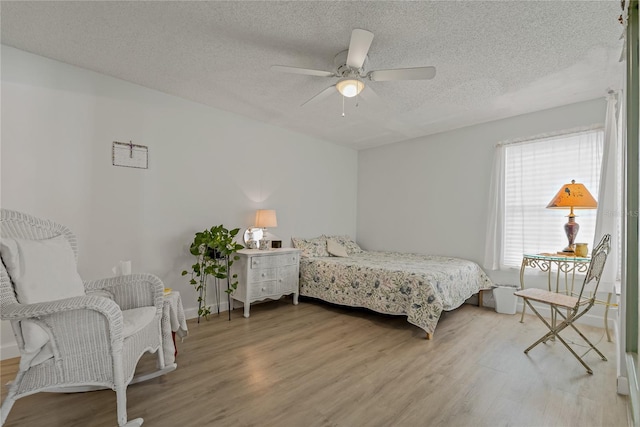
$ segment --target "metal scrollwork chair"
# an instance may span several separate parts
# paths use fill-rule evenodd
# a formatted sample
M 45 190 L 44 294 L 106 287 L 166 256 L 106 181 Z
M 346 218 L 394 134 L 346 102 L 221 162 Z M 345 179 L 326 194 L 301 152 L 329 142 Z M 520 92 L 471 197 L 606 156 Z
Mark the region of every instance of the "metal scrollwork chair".
M 2 209 L 0 213 L 0 253 L 2 257 L 2 266 L 0 270 L 0 319 L 10 320 L 20 353 L 19 370 L 1 407 L 1 425 L 5 422 L 15 400 L 42 391 L 71 392 L 110 388 L 116 392 L 118 426 L 140 426 L 144 420 L 138 418 L 127 422 L 126 387 L 131 383 L 159 376 L 176 369 L 176 364 L 165 365 L 162 343 L 163 284 L 158 277 L 146 274 L 136 274 L 83 282 L 77 272 L 77 239 L 68 228 L 50 221 L 39 219 L 19 212 Z M 145 352 L 157 352 L 157 370 L 141 378 L 134 375 L 138 361 Z
M 592 252 L 591 261 L 579 293 L 572 295 L 568 295 L 535 288 L 530 288 L 515 292 L 516 296 L 522 297 L 524 301 L 544 324 L 549 328 L 549 332 L 544 335 L 525 350 L 525 354 L 538 345 L 556 337 L 585 368 L 590 375 L 594 373 L 585 362 L 560 335 L 562 331 L 569 327 L 576 331 L 580 336 L 600 357 L 604 361 L 608 360 L 578 329 L 575 322 L 585 314 L 594 306 L 596 295 L 602 274 L 610 248 L 610 235 L 606 234 Z M 551 323 L 544 318 L 532 303 L 531 301 L 549 306 L 552 319 Z M 554 322 L 558 315 L 563 319 L 560 323 Z

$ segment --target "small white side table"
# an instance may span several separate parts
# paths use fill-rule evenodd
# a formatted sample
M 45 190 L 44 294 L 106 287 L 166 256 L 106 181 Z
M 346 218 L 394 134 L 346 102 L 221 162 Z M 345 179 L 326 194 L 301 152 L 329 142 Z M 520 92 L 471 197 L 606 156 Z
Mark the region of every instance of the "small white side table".
M 174 364 L 177 353 L 177 347 L 175 341 L 176 334 L 181 338 L 188 336 L 188 330 L 184 310 L 179 292 L 175 291 L 169 293 L 164 295 L 164 300 L 162 318 L 163 348 L 165 364 Z

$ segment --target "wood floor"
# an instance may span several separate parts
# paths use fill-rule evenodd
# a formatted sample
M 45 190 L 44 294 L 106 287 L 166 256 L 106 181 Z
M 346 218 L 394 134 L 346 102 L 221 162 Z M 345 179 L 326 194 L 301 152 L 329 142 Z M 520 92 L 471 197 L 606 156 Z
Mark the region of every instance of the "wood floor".
M 226 313 L 199 324 L 189 320 L 189 337 L 178 343 L 178 369 L 163 377 L 128 387 L 128 413 L 130 418 L 144 417 L 146 426 L 304 426 L 627 426 L 626 397 L 616 395 L 615 344 L 607 342 L 602 329 L 584 327 L 587 334 L 610 359 L 605 363 L 590 352 L 585 359 L 595 372 L 591 377 L 560 343 L 539 345 L 526 356 L 522 350 L 545 332 L 543 324 L 528 314 L 524 324 L 519 323 L 519 316 L 498 314 L 490 309 L 467 305 L 445 314 L 439 323 L 433 340 L 427 341 L 422 330 L 407 323 L 405 318 L 337 307 L 305 299 L 296 307 L 287 299 L 252 306 L 250 319 L 243 318 L 240 310 L 234 310 L 231 322 L 227 321 Z M 4 426 L 112 426 L 116 424 L 115 393 L 108 390 L 77 394 L 40 393 L 18 400 Z M 14 377 L 17 358 L 1 363 L 3 385 Z M 145 357 L 141 363 L 142 369 L 151 366 L 154 361 Z

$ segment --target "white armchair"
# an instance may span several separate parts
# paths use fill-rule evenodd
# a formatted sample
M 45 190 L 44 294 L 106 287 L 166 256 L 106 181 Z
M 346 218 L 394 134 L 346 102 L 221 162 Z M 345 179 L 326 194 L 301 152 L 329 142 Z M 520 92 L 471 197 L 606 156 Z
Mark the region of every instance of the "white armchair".
M 175 369 L 177 364 L 165 365 L 163 352 L 161 323 L 163 304 L 163 285 L 159 278 L 148 274 L 136 274 L 83 282 L 77 274 L 77 245 L 75 236 L 67 227 L 14 211 L 2 209 L 0 213 L 0 253 L 3 257 L 0 272 L 0 319 L 10 320 L 21 355 L 19 371 L 1 407 L 1 424 L 5 421 L 16 399 L 41 391 L 85 391 L 102 388 L 112 388 L 117 394 L 117 425 L 140 426 L 143 421 L 140 417 L 127 423 L 126 390 L 130 383 L 162 375 Z M 134 378 L 137 362 L 145 352 L 157 353 L 157 371 L 142 378 Z

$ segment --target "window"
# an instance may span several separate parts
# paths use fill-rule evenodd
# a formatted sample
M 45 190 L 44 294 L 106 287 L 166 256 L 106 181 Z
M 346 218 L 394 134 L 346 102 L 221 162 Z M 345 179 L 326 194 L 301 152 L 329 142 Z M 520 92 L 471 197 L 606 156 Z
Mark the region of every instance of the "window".
M 603 129 L 597 129 L 549 137 L 518 143 L 505 144 L 503 148 L 504 182 L 503 187 L 504 195 L 501 261 L 500 267 L 520 267 L 523 253 L 559 252 L 568 245 L 564 227 L 570 210 L 546 209 L 547 205 L 562 186 L 574 179 L 585 186 L 597 200 L 603 150 Z M 581 226 L 575 242 L 587 242 L 591 251 L 594 238 L 596 219 L 596 210 L 587 210 L 575 209 L 576 222 Z

